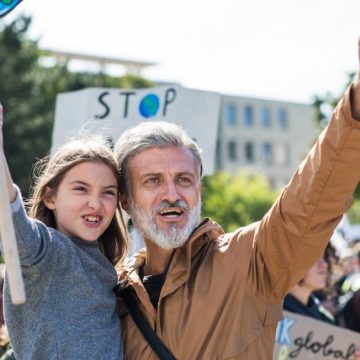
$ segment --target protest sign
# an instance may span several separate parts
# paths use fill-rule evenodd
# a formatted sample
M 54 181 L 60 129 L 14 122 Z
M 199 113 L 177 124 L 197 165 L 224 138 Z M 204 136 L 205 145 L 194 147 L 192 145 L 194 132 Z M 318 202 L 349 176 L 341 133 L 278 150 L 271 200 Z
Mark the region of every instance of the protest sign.
M 286 311 L 284 311 L 284 319 L 279 323 L 277 328 L 274 352 L 273 360 L 279 360 L 294 359 L 301 360 L 342 359 L 351 360 L 356 349 L 360 344 L 360 334 L 320 321 L 314 319 Z
M 160 120 L 178 124 L 189 133 L 191 137 L 195 139 L 203 150 L 204 174 L 211 174 L 215 167 L 215 155 L 221 99 L 221 94 L 184 88 L 176 85 L 170 86 L 161 86 L 144 89 L 128 89 L 90 88 L 78 91 L 60 94 L 57 96 L 52 147 L 62 143 L 79 129 L 84 128 L 101 133 L 110 138 L 115 142 L 121 133 L 126 129 L 144 121 L 153 121 Z

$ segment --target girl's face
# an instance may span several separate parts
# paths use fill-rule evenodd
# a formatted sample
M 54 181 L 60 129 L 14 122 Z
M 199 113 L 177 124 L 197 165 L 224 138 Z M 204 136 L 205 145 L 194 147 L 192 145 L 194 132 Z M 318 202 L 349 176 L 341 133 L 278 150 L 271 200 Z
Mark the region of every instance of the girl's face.
M 328 273 L 328 266 L 326 262 L 322 257 L 306 274 L 303 279 L 303 283 L 302 286 L 306 286 L 308 288 L 312 291 L 319 290 L 325 288 L 327 283 Z
M 67 172 L 59 185 L 55 194 L 48 196 L 44 202 L 47 207 L 54 212 L 57 229 L 65 235 L 78 237 L 84 240 L 91 241 L 97 240 L 105 231 L 108 227 L 114 215 L 118 201 L 118 190 L 116 177 L 110 167 L 101 161 L 88 161 L 76 165 Z

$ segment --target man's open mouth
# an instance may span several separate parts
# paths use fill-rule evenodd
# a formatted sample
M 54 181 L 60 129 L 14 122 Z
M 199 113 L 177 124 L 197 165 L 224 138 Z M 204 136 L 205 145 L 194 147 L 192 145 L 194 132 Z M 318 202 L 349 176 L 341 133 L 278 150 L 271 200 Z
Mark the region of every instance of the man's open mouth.
M 166 217 L 177 217 L 181 216 L 184 212 L 184 210 L 180 209 L 175 209 L 172 208 L 168 209 L 163 209 L 157 213 L 160 215 Z

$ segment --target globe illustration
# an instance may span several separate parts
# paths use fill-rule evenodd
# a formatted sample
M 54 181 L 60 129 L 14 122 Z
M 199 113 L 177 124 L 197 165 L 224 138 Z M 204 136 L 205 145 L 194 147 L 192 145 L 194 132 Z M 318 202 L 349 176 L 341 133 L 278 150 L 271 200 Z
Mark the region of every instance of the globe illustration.
M 159 109 L 159 106 L 160 102 L 158 96 L 154 94 L 147 94 L 141 101 L 139 106 L 139 110 L 141 115 L 146 118 L 152 117 L 156 115 Z

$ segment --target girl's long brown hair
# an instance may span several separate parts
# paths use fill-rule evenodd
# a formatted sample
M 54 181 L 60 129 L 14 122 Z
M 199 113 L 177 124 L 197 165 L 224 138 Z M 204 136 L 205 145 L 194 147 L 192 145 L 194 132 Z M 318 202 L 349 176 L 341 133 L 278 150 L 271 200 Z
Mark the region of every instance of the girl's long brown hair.
M 98 135 L 88 135 L 69 141 L 55 150 L 53 154 L 39 161 L 35 166 L 35 183 L 30 200 L 28 202 L 30 216 L 41 221 L 50 227 L 56 228 L 56 223 L 53 211 L 47 208 L 44 202 L 45 198 L 54 194 L 57 190 L 66 173 L 75 166 L 83 162 L 98 161 L 102 162 L 108 166 L 114 174 L 117 180 L 119 191 L 121 191 L 120 186 L 120 178 L 117 164 L 109 145 Z M 99 245 L 101 250 L 108 259 L 114 265 L 124 259 L 127 254 L 128 246 L 128 235 L 119 202 L 114 216 L 109 226 L 99 239 Z

